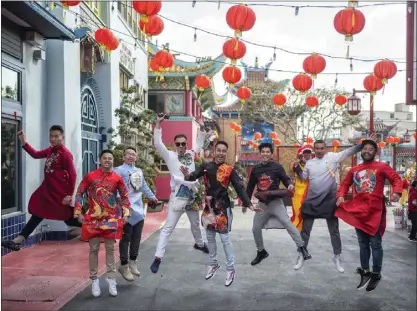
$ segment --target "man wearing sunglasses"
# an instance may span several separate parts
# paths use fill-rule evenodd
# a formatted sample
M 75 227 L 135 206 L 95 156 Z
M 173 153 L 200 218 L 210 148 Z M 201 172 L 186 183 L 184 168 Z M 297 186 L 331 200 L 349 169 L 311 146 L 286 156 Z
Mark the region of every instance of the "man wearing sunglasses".
M 198 181 L 185 181 L 184 176 L 180 169 L 183 165 L 192 173 L 195 169 L 195 164 L 194 160 L 195 156 L 199 154 L 204 144 L 205 139 L 204 124 L 200 121 L 200 131 L 197 137 L 196 146 L 194 150 L 187 150 L 187 137 L 183 134 L 179 134 L 174 137 L 175 151 L 168 150 L 162 141 L 162 133 L 161 124 L 165 119 L 165 114 L 158 114 L 154 131 L 154 144 L 156 148 L 165 162 L 171 175 L 170 185 L 171 189 L 171 194 L 168 206 L 167 220 L 161 232 L 155 255 L 155 258 L 150 268 L 153 273 L 157 273 L 170 237 L 183 213 L 186 212 L 191 225 L 191 231 L 195 240 L 194 248 L 205 253 L 209 253 L 207 246 L 202 237 L 199 218 L 199 208 L 195 203 L 195 195 L 198 191 L 199 186 Z

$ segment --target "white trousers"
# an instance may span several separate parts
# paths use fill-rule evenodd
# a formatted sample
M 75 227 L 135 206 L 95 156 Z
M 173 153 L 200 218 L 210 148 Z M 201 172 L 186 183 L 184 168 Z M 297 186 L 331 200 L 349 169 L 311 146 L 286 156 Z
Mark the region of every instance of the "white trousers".
M 191 231 L 195 240 L 195 243 L 200 247 L 204 246 L 204 242 L 202 236 L 200 225 L 199 211 L 195 210 L 174 210 L 172 204 L 168 204 L 167 220 L 164 226 L 161 231 L 155 255 L 154 257 L 163 258 L 168 241 L 178 222 L 185 211 L 190 221 Z

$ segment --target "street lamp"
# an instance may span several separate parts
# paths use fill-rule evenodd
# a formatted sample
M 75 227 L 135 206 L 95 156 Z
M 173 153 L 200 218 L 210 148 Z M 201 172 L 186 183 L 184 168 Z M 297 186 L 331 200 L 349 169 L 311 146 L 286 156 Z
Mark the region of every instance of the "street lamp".
M 375 134 L 374 133 L 374 95 L 370 92 L 366 90 L 357 90 L 353 89 L 353 94 L 348 100 L 348 111 L 351 115 L 355 115 L 359 114 L 360 110 L 360 105 L 361 101 L 356 95 L 356 93 L 370 93 L 370 113 L 369 120 L 370 118 L 369 129 L 369 135 Z M 353 106 L 352 107 L 352 112 L 349 111 L 349 105 Z
M 348 98 L 347 109 L 348 113 L 351 115 L 358 115 L 361 111 L 361 99 L 355 95 L 353 95 Z

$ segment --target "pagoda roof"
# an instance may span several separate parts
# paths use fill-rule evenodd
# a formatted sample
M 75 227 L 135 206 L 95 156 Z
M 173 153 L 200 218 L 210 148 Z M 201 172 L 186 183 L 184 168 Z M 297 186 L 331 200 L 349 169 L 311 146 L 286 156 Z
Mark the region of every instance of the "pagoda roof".
M 242 107 L 242 103 L 238 100 L 235 100 L 234 102 L 229 105 L 225 106 L 218 105 L 213 107 L 212 110 L 214 112 L 238 112 L 240 111 Z
M 186 76 L 191 77 L 195 77 L 201 74 L 205 74 L 211 78 L 222 69 L 225 64 L 226 57 L 222 54 L 215 58 L 216 59 L 211 59 L 211 57 L 202 58 L 197 62 L 193 62 L 185 61 L 178 59 L 174 58 L 174 63 L 172 67 L 164 71 L 163 76 L 166 77 L 182 77 Z M 149 43 L 149 54 L 152 56 L 156 54 L 160 50 L 154 43 Z M 158 75 L 154 72 L 149 69 L 149 77 L 155 77 Z
M 387 125 L 381 122 L 375 122 L 374 125 L 374 131 L 377 133 L 388 133 L 397 126 L 400 121 L 399 121 L 392 125 Z M 368 132 L 369 130 L 369 121 L 364 125 L 362 124 L 353 128 L 355 131 L 360 132 Z

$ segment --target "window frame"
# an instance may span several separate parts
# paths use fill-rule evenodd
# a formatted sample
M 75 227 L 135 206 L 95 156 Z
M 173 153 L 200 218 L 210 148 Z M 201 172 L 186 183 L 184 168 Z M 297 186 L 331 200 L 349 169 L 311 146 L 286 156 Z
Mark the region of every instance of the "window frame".
M 132 34 L 134 36 L 138 39 L 140 45 L 144 47 L 145 45 L 145 36 L 143 32 L 141 30 L 139 26 L 140 16 L 140 14 L 136 12 L 133 8 L 132 3 L 132 1 L 118 1 L 117 9 L 119 14 L 119 17 L 124 23 L 128 29 Z M 130 23 L 128 17 L 130 14 Z
M 123 81 L 123 82 L 127 82 L 127 84 L 126 88 L 130 87 L 129 86 L 129 80 L 133 78 L 131 74 L 127 71 L 120 65 L 119 68 L 119 86 L 120 96 L 122 96 L 122 90 L 123 88 L 121 84 L 120 86 L 120 83 L 122 79 L 122 74 L 124 78 Z M 127 81 L 125 81 L 125 78 L 127 78 Z
M 23 99 L 22 84 L 23 76 L 23 72 L 21 68 L 13 64 L 3 60 L 3 54 L 2 52 L 2 57 L 1 68 L 5 67 L 6 68 L 17 73 L 18 75 L 18 100 L 16 100 L 4 97 L 1 96 L 2 104 L 2 109 L 3 107 L 3 101 L 8 104 L 12 106 L 12 108 L 16 108 L 15 105 L 22 106 Z

